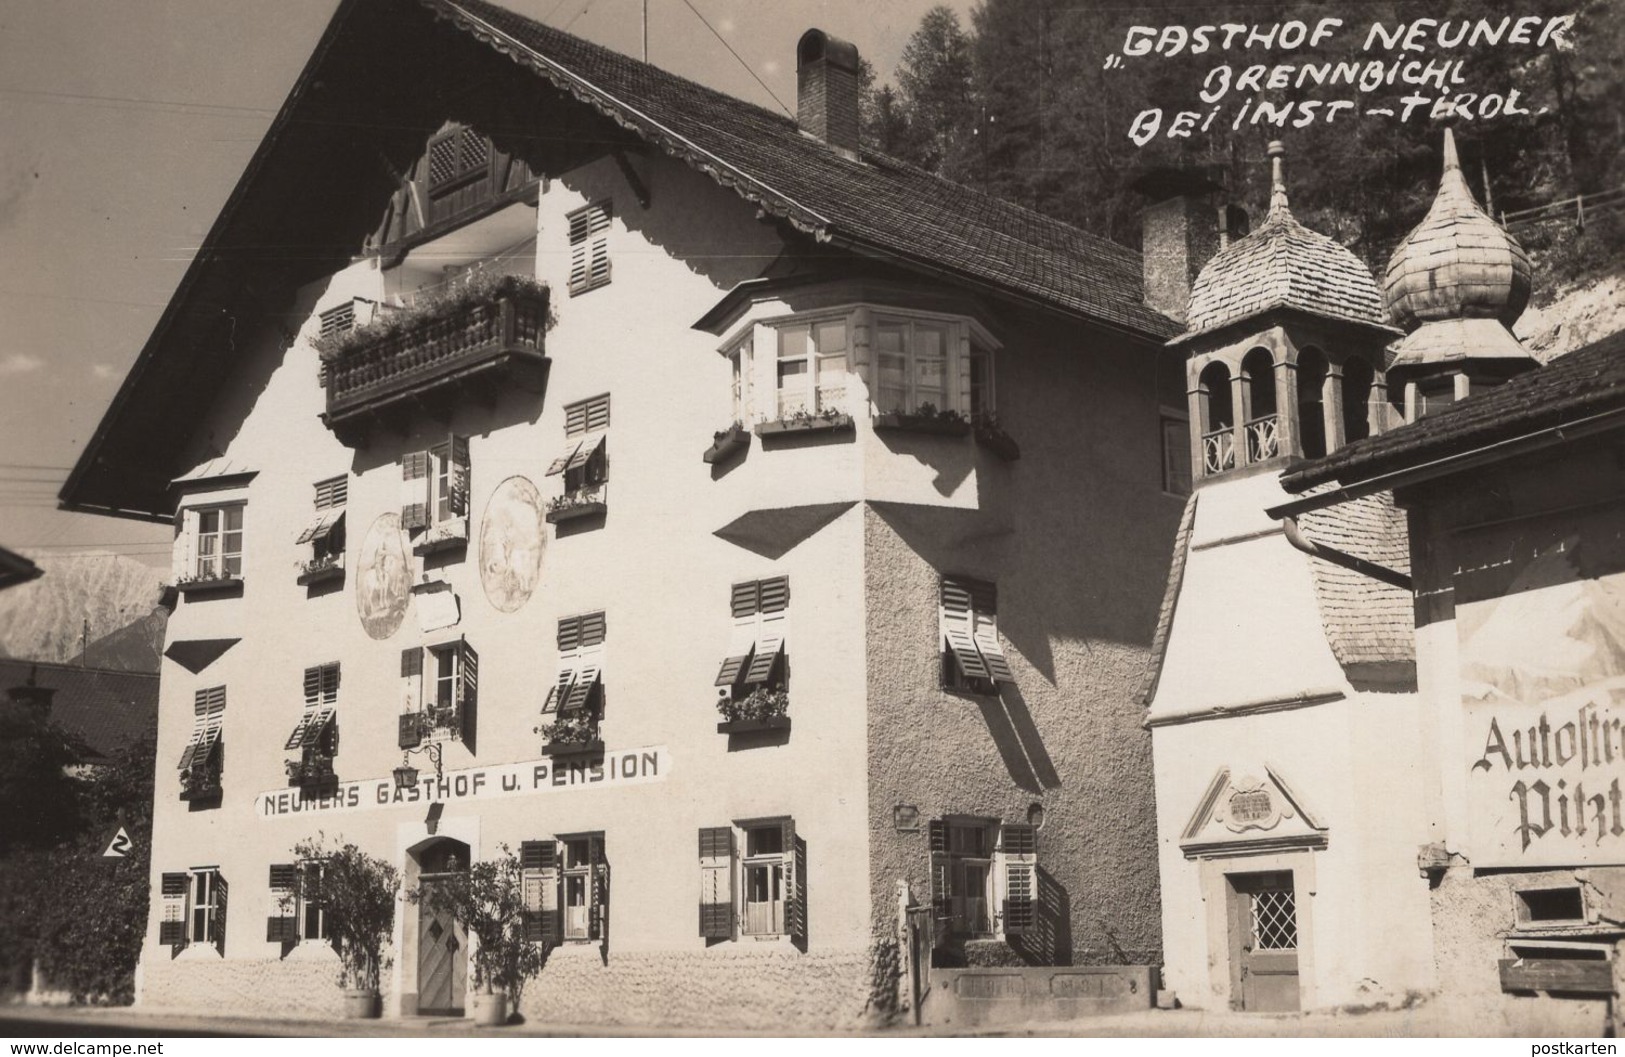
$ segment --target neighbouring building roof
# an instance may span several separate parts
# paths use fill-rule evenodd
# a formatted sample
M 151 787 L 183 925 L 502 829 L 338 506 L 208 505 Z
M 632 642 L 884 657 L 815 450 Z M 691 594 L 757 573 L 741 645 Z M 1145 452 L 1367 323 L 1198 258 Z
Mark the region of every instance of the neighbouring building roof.
M 1166 654 L 1179 595 L 1182 587 L 1199 492 L 1193 492 L 1187 499 L 1176 534 L 1170 570 L 1139 696 L 1140 703 L 1148 707 L 1155 697 Z
M 90 643 L 86 650 L 68 660 L 68 664 L 111 670 L 156 674 L 160 668 L 168 611 L 160 607 L 145 617 L 140 618 Z
M 1415 630 L 1411 591 L 1341 565 L 1307 555 L 1323 627 L 1335 658 L 1352 676 L 1360 666 L 1415 664 Z M 1300 515 L 1299 526 L 1304 535 L 1314 542 L 1408 576 L 1411 570 L 1407 520 L 1386 492 Z
M 1303 491 L 1321 483 L 1335 480 L 1347 485 L 1490 445 L 1513 442 L 1551 428 L 1569 426 L 1598 415 L 1619 415 L 1621 427 L 1625 425 L 1625 334 L 1621 332 L 1460 402 L 1431 413 L 1417 421 L 1355 443 L 1284 475 L 1283 482 L 1290 491 Z
M 0 546 L 0 589 L 27 583 L 44 575 L 43 570 L 30 560 Z
M 6 697 L 15 688 L 32 686 L 50 694 L 50 718 L 73 738 L 83 752 L 83 761 L 92 763 L 107 759 L 145 735 L 156 732 L 159 682 L 157 673 L 110 670 L 6 658 L 0 660 L 0 697 Z
M 1272 199 L 1266 218 L 1258 229 L 1216 253 L 1200 271 L 1190 297 L 1186 332 L 1174 340 L 1178 343 L 1277 308 L 1288 308 L 1335 320 L 1385 327 L 1382 299 L 1371 273 L 1357 256 L 1333 239 L 1304 227 L 1291 213 L 1284 182 L 1281 144 L 1275 143 L 1270 146 L 1274 169 Z
M 455 36 L 490 47 L 493 63 L 515 62 L 654 147 L 686 163 L 820 242 L 925 270 L 1160 342 L 1179 329 L 1172 321 L 1144 304 L 1140 254 L 1050 218 L 966 188 L 868 150 L 856 162 L 798 129 L 796 122 L 479 0 L 343 0 L 306 68 L 279 112 L 62 492 L 64 506 L 153 519 L 169 516 L 168 481 L 181 470 L 195 408 L 210 401 L 232 369 L 230 349 L 240 316 L 261 317 L 278 295 L 341 267 L 373 227 L 371 196 L 394 191 L 378 183 L 383 145 L 413 121 L 396 113 L 443 98 L 408 53 L 457 43 L 432 36 L 436 20 Z

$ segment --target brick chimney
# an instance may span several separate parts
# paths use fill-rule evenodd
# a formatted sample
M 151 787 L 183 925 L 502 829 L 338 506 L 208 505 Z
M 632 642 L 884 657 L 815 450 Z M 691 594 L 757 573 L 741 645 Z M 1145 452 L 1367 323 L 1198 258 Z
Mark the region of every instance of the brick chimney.
M 859 53 L 854 45 L 832 37 L 817 29 L 809 29 L 797 44 L 798 124 L 801 129 L 829 145 L 848 158 L 857 160 L 859 145 Z
M 1223 204 L 1220 184 L 1207 174 L 1199 171 L 1159 169 L 1144 173 L 1131 185 L 1151 201 L 1142 211 L 1142 246 L 1144 303 L 1182 323 L 1186 317 L 1192 287 L 1203 265 L 1231 238 L 1245 233 L 1245 222 L 1238 211 Z

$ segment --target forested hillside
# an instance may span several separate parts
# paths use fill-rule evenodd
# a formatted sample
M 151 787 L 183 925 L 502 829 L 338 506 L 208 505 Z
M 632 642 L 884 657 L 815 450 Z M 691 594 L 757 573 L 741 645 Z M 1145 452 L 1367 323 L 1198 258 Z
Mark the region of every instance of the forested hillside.
M 1513 43 L 1505 33 L 1497 46 L 1433 47 L 1422 59 L 1460 60 L 1462 80 L 1481 91 L 1517 89 L 1526 115 L 1454 122 L 1469 180 L 1483 200 L 1485 175 L 1497 214 L 1625 184 L 1625 78 L 1625 3 L 1609 0 L 1385 0 L 1337 5 L 1300 0 L 1080 4 L 1069 0 L 983 0 L 965 26 L 946 6 L 930 11 L 906 48 L 893 82 L 867 85 L 865 108 L 865 145 L 1134 246 L 1144 198 L 1130 186 L 1135 177 L 1156 165 L 1210 166 L 1229 184 L 1231 199 L 1255 212 L 1267 198 L 1266 143 L 1278 137 L 1288 142 L 1292 206 L 1302 221 L 1341 240 L 1380 270 L 1393 247 L 1420 218 L 1437 185 L 1440 123 L 1421 110 L 1406 120 L 1361 115 L 1299 128 L 1221 121 L 1184 139 L 1157 138 L 1137 147 L 1127 133 L 1137 114 L 1148 107 L 1206 109 L 1195 93 L 1212 66 L 1409 58 L 1406 52 L 1361 51 L 1364 25 L 1432 19 L 1449 25 L 1447 36 L 1464 22 L 1573 15 L 1564 46 Z M 1310 26 L 1335 15 L 1350 27 L 1323 46 L 1140 57 L 1107 68 L 1107 58 L 1122 51 L 1128 28 L 1242 22 L 1263 27 L 1298 19 Z M 1625 243 L 1618 220 L 1601 216 L 1583 233 L 1583 245 L 1561 247 L 1569 273 L 1597 269 Z M 1277 102 L 1336 94 L 1312 85 L 1258 93 Z M 1525 238 L 1537 252 L 1572 236 L 1540 230 Z

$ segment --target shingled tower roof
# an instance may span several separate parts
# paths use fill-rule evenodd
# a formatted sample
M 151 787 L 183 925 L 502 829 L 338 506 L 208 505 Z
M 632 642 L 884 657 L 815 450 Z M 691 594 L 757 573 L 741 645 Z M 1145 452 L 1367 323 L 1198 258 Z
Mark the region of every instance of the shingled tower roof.
M 1445 129 L 1443 169 L 1439 189 L 1428 213 L 1391 255 L 1384 282 L 1384 295 L 1392 322 L 1408 331 L 1391 366 L 1401 368 L 1463 360 L 1535 361 L 1508 330 L 1527 306 L 1531 288 L 1530 264 L 1521 246 L 1480 207 L 1461 172 L 1453 132 Z
M 1260 228 L 1216 254 L 1201 271 L 1193 288 L 1187 319 L 1187 332 L 1174 340 L 1182 341 L 1277 308 L 1289 308 L 1336 320 L 1383 326 L 1382 300 L 1373 276 L 1357 256 L 1333 239 L 1304 227 L 1290 211 L 1283 173 L 1284 146 L 1278 141 L 1269 144 L 1272 161 L 1272 195 L 1268 213 Z

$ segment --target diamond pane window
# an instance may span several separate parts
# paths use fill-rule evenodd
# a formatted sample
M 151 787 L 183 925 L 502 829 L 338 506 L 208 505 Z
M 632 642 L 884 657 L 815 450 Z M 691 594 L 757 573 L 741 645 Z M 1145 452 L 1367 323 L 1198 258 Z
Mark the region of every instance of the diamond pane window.
M 1257 950 L 1288 951 L 1297 949 L 1297 929 L 1295 917 L 1295 893 L 1290 890 L 1269 890 L 1255 893 L 1252 900 L 1253 928 Z

